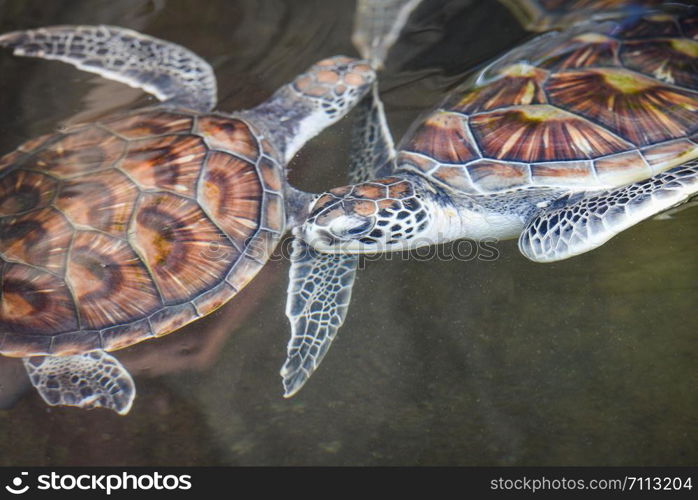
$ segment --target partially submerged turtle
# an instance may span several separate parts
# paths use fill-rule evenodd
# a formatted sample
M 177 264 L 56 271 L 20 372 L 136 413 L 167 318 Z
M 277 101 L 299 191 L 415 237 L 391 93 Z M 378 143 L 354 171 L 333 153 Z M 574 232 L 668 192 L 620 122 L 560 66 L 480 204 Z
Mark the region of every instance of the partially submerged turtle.
M 634 224 L 687 202 L 698 193 L 698 8 L 675 6 L 671 9 L 631 11 L 625 16 L 579 24 L 564 31 L 543 35 L 507 53 L 450 94 L 438 108 L 414 125 L 395 149 L 375 90 L 360 107 L 364 121 L 362 155 L 356 156 L 354 170 L 376 179 L 330 190 L 315 202 L 306 221 L 293 231 L 297 239 L 286 313 L 294 326 L 282 375 L 287 396 L 296 393 L 317 367 L 346 316 L 358 254 L 402 250 L 465 238 L 519 238 L 519 250 L 532 261 L 543 262 L 562 260 L 593 249 Z M 560 2 L 529 1 L 520 4 L 556 4 Z
M 341 118 L 368 90 L 376 75 L 366 63 L 341 56 L 321 61 L 254 109 L 230 114 L 215 112 L 216 84 L 211 66 L 183 47 L 123 28 L 103 26 L 58 26 L 1 35 L 0 45 L 12 48 L 17 55 L 55 59 L 147 91 L 162 101 L 160 105 L 99 120 L 31 140 L 0 159 L 0 261 L 1 265 L 0 354 L 23 358 L 32 383 L 49 404 L 110 408 L 123 415 L 129 411 L 136 392 L 132 378 L 116 358 L 107 353 L 150 338 L 162 336 L 217 309 L 249 282 L 263 265 L 286 229 L 305 215 L 311 196 L 291 188 L 286 181 L 285 166 L 298 149 L 318 132 Z

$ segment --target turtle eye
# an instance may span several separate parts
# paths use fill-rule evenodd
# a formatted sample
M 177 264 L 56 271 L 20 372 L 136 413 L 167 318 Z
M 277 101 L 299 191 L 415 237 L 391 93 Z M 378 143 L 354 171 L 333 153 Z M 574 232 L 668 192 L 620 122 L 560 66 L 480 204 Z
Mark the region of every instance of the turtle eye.
M 372 220 L 363 217 L 359 217 L 352 215 L 348 215 L 338 217 L 331 221 L 328 228 L 329 232 L 339 239 L 350 239 L 358 235 L 362 235 L 370 231 L 373 225 Z
M 362 234 L 368 231 L 371 227 L 371 222 L 367 220 L 365 222 L 359 225 L 354 227 L 347 230 L 347 234 L 353 235 Z

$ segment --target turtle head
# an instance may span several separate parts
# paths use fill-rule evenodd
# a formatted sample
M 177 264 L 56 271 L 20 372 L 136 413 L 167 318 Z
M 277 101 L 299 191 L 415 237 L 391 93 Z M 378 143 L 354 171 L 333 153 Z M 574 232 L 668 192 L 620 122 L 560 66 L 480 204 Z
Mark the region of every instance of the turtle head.
M 311 207 L 309 216 L 298 230 L 297 235 L 318 251 L 329 253 L 368 253 L 401 250 L 412 247 L 417 236 L 424 231 L 429 222 L 428 212 L 419 195 L 415 193 L 415 184 L 408 179 L 392 177 L 334 189 L 319 196 Z

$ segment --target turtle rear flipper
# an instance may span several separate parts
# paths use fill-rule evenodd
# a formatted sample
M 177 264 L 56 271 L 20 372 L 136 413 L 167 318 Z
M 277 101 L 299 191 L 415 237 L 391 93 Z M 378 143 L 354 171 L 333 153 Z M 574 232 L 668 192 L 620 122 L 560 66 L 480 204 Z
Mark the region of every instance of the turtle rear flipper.
M 280 88 L 268 99 L 251 110 L 243 112 L 242 116 L 260 126 L 264 134 L 275 146 L 285 165 L 289 162 L 302 146 L 324 129 L 344 117 L 369 90 L 376 77 L 375 72 L 365 61 L 343 56 L 334 56 L 318 62 L 296 78 L 291 83 Z
M 57 60 L 68 63 L 82 70 L 144 90 L 168 105 L 209 112 L 216 104 L 216 81 L 211 65 L 184 47 L 127 29 L 110 26 L 67 25 L 12 32 L 0 36 L 0 46 L 12 48 L 15 55 Z
M 41 356 L 22 358 L 31 382 L 38 391 L 47 404 L 54 406 L 61 405 L 75 406 L 89 409 L 99 407 L 109 408 L 121 415 L 127 414 L 131 408 L 136 392 L 133 380 L 129 373 L 117 359 L 101 350 L 96 350 L 80 354 L 65 356 Z
M 381 68 L 384 63 L 390 49 L 397 40 L 410 15 L 422 1 L 420 0 L 358 0 L 357 5 L 352 40 L 354 45 L 364 59 L 368 59 L 374 67 Z
M 683 204 L 698 193 L 698 159 L 684 164 L 645 180 L 616 189 L 603 192 L 571 194 L 557 200 L 530 221 L 519 238 L 519 249 L 529 259 L 540 262 L 550 262 L 565 259 L 591 250 L 601 245 L 620 232 L 652 216 Z

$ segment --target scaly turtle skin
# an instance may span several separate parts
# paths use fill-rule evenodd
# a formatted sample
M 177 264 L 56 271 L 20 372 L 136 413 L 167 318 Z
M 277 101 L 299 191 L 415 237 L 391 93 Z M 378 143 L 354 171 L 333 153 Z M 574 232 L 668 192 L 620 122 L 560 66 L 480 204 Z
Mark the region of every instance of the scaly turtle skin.
M 564 259 L 596 248 L 619 232 L 651 216 L 683 204 L 698 193 L 698 8 L 676 5 L 667 9 L 618 11 L 556 33 L 545 34 L 509 52 L 451 93 L 437 109 L 413 125 L 394 151 L 376 91 L 369 94 L 367 104 L 360 105 L 364 118 L 362 175 L 372 175 L 372 180 L 330 190 L 315 202 L 306 221 L 293 234 L 316 252 L 312 260 L 300 257 L 292 267 L 287 312 L 294 328 L 282 374 L 287 395 L 296 393 L 317 366 L 345 317 L 354 276 L 348 278 L 345 266 L 353 254 L 409 249 L 464 238 L 519 238 L 519 248 L 525 256 L 540 263 Z M 333 274 L 329 255 L 344 255 L 339 280 L 325 287 L 311 286 L 319 277 Z
M 129 411 L 135 391 L 131 377 L 115 358 L 105 353 L 171 332 L 215 310 L 229 300 L 256 275 L 291 222 L 303 216 L 305 195 L 289 187 L 285 178 L 285 165 L 301 146 L 323 128 L 340 119 L 367 90 L 375 75 L 367 64 L 341 56 L 321 61 L 254 109 L 233 114 L 211 112 L 216 100 L 214 74 L 206 62 L 182 47 L 118 27 L 61 26 L 1 35 L 0 44 L 14 49 L 15 54 L 61 60 L 153 93 L 164 105 L 109 117 L 34 139 L 0 159 L 0 251 L 2 298 L 0 305 L 0 354 L 23 358 L 33 383 L 48 403 L 109 407 L 123 414 Z

